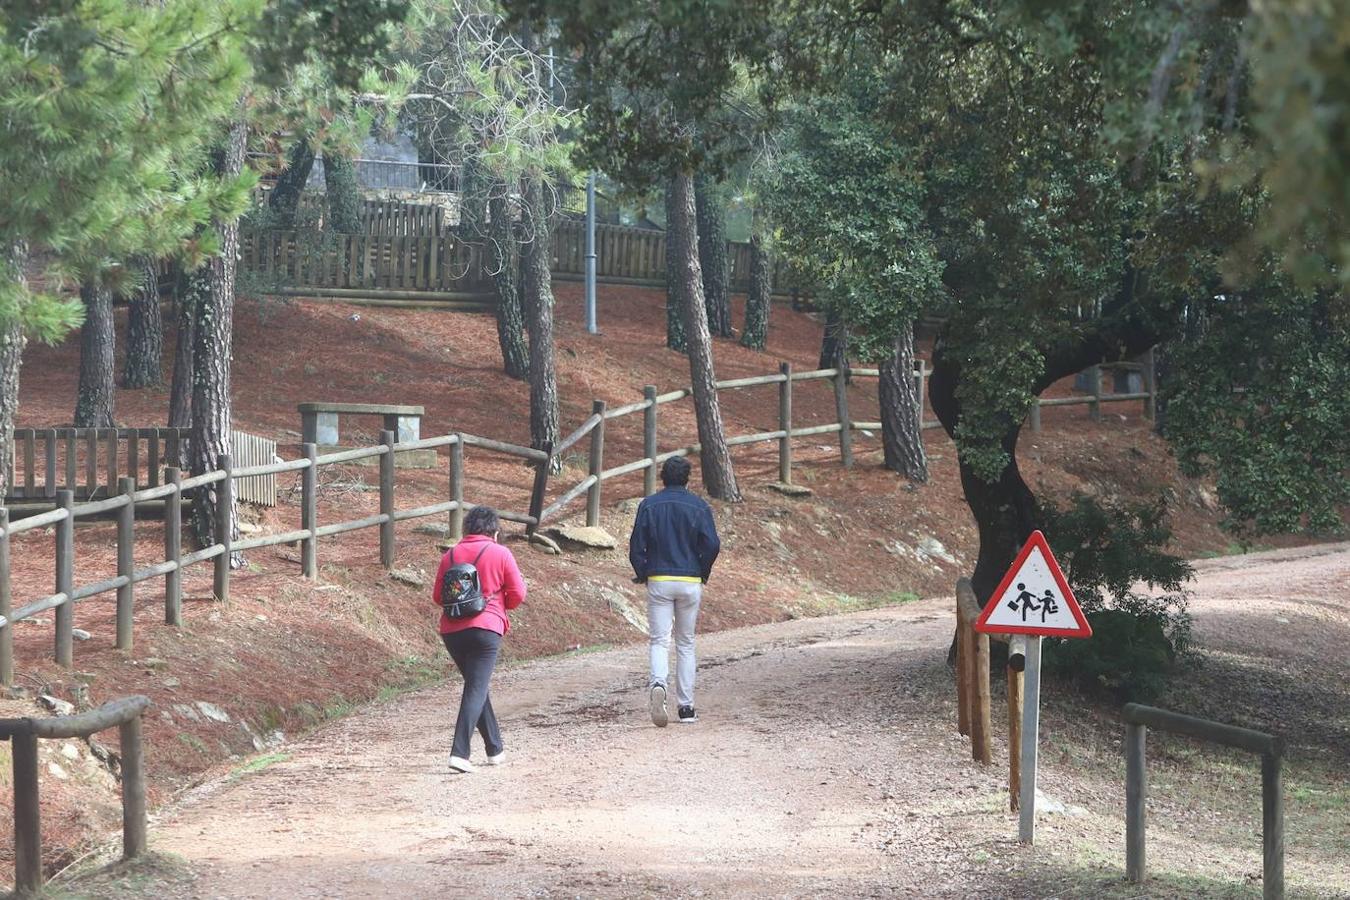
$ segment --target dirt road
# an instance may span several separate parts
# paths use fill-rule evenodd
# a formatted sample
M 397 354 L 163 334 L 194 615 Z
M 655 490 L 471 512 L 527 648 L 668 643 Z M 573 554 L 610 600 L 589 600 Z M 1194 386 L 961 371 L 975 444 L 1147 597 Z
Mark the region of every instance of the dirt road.
M 644 653 L 640 646 L 554 658 L 499 672 L 492 691 L 508 746 L 509 764 L 458 777 L 447 771 L 448 735 L 458 684 L 447 684 L 362 711 L 286 748 L 287 758 L 251 773 L 208 785 L 151 824 L 154 848 L 187 857 L 190 873 L 172 888 L 176 896 L 214 898 L 755 896 L 1045 896 L 1045 867 L 1029 871 L 1005 805 L 1002 767 L 975 767 L 954 727 L 954 706 L 944 658 L 952 621 L 948 600 L 929 600 L 898 607 L 714 634 L 700 638 L 699 723 L 656 729 L 647 719 L 642 688 Z M 1282 598 L 1278 607 L 1260 611 L 1291 623 L 1320 615 L 1346 638 L 1350 620 L 1311 605 L 1326 584 L 1350 584 L 1350 545 L 1203 562 L 1194 609 L 1202 643 L 1248 642 L 1252 654 L 1267 637 L 1240 618 L 1257 590 Z M 1119 843 L 1118 779 L 1110 772 L 1074 791 L 1064 813 L 1046 815 L 1038 837 L 1049 865 L 1071 868 L 1081 841 Z M 1050 791 L 1077 778 L 1074 757 L 1046 750 L 1042 781 Z M 1047 747 L 1080 725 L 1047 712 Z M 1341 866 L 1303 869 L 1315 884 L 1350 876 Z M 1279 652 L 1317 658 L 1318 648 L 1290 646 Z M 1251 860 L 1239 859 L 1234 877 L 1245 878 Z M 1055 892 L 1075 896 L 1071 878 Z

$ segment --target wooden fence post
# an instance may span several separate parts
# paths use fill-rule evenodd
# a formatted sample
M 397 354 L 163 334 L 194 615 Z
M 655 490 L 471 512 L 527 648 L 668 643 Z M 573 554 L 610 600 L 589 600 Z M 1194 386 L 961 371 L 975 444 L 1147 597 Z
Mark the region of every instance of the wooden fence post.
M 1279 752 L 1262 754 L 1263 820 L 1263 900 L 1276 900 L 1284 897 L 1284 850 L 1282 760 Z
M 12 735 L 12 769 L 14 788 L 15 876 L 15 897 L 37 897 L 43 884 L 40 815 L 38 788 L 38 771 L 37 736 L 28 732 L 19 732 Z
M 916 361 L 917 368 L 916 377 L 917 383 L 916 408 L 919 432 L 921 436 L 924 426 L 924 405 L 926 386 L 926 381 L 928 374 L 926 360 L 920 359 Z
M 313 580 L 317 578 L 317 451 L 315 443 L 309 442 L 303 444 L 303 452 L 308 464 L 302 471 L 301 480 L 301 528 L 308 533 L 301 540 L 302 577 Z
M 121 762 L 123 816 L 123 859 L 131 859 L 145 852 L 147 841 L 147 822 L 145 781 L 143 765 L 141 715 L 136 715 L 119 726 Z
M 449 472 L 449 487 L 450 499 L 457 504 L 449 513 L 449 539 L 455 541 L 462 539 L 464 514 L 463 503 L 463 434 L 456 434 L 457 439 L 450 447 Z
M 232 462 L 230 454 L 221 454 L 217 460 L 217 468 L 224 472 L 224 477 L 217 483 L 217 498 L 215 528 L 217 542 L 223 546 L 223 552 L 215 558 L 213 572 L 213 589 L 216 599 L 223 603 L 228 601 L 232 545 L 232 517 L 233 497 Z
M 12 609 L 9 520 L 9 509 L 0 506 L 0 616 L 6 617 L 6 623 L 0 630 L 0 684 L 8 686 L 13 684 L 13 636 L 12 625 L 7 621 Z
M 553 444 L 546 441 L 540 449 L 545 453 L 545 458 L 536 462 L 534 482 L 532 488 L 528 515 L 534 519 L 534 524 L 527 524 L 527 535 L 533 535 L 541 524 L 542 513 L 548 478 L 551 470 L 553 459 Z
M 127 582 L 116 589 L 116 649 L 131 650 L 133 642 L 134 584 L 132 580 L 134 573 L 134 501 L 132 497 L 136 488 L 136 479 L 132 476 L 122 476 L 118 483 L 119 494 L 127 498 L 127 503 L 117 511 L 116 529 L 117 543 L 116 553 L 117 563 L 117 576 L 126 578 Z
M 1126 872 L 1128 879 L 1139 884 L 1146 878 L 1146 769 L 1145 764 L 1146 726 L 1135 723 L 1127 723 L 1125 752 L 1126 760 Z
M 74 543 L 73 491 L 64 490 L 57 493 L 57 506 L 66 510 L 67 516 L 55 525 L 55 593 L 65 593 L 68 598 L 55 609 L 55 659 L 58 664 L 67 667 L 73 665 L 73 602 L 70 596 L 73 589 Z
M 841 359 L 834 382 L 837 416 L 840 425 L 839 440 L 842 465 L 847 468 L 852 466 L 851 425 L 848 406 L 847 391 L 848 370 L 845 362 Z
M 1144 389 L 1148 396 L 1145 401 L 1144 412 L 1145 418 L 1151 421 L 1156 420 L 1157 406 L 1157 384 L 1156 361 L 1156 348 L 1150 347 L 1144 356 L 1143 371 Z
M 1090 418 L 1094 421 L 1100 421 L 1100 400 L 1102 393 L 1102 366 L 1096 365 L 1089 368 L 1089 381 L 1092 397 L 1089 406 Z
M 396 442 L 396 432 L 385 429 L 382 433 L 382 442 L 387 451 L 379 459 L 379 493 L 380 513 L 384 518 L 380 525 L 380 559 L 383 567 L 389 569 L 393 567 L 395 560 L 395 526 L 394 515 L 395 459 L 394 446 Z
M 1038 433 L 1042 431 L 1041 408 L 1039 397 L 1033 397 L 1029 412 L 1029 423 L 1033 433 Z
M 1007 686 L 1009 769 L 1009 783 L 1010 811 L 1015 812 L 1019 810 L 1020 794 L 1020 759 L 1021 725 L 1023 710 L 1023 673 L 1009 666 L 1006 670 Z
M 181 470 L 175 465 L 164 468 L 164 483 L 173 485 L 175 490 L 165 498 L 164 529 L 165 560 L 181 564 Z M 181 626 L 182 576 L 181 568 L 176 568 L 165 574 L 165 621 L 168 625 Z
M 779 481 L 784 484 L 791 484 L 792 453 L 791 444 L 792 414 L 792 365 L 788 362 L 781 362 L 780 373 L 784 379 L 779 385 L 779 428 L 784 434 L 779 440 Z
M 969 630 L 958 598 L 956 606 L 956 671 L 958 714 L 958 733 L 963 736 L 970 735 L 969 664 Z
M 990 672 L 990 638 L 988 634 L 975 632 L 972 628 L 971 636 L 974 650 L 972 656 L 974 685 L 971 692 L 974 702 L 971 719 L 972 758 L 983 765 L 990 765 L 993 759 L 992 742 Z
M 657 452 L 657 406 L 655 400 L 657 393 L 656 387 L 652 385 L 646 385 L 643 389 L 644 400 L 649 404 L 644 410 L 644 458 L 650 461 L 644 472 L 644 496 L 651 496 L 656 490 L 657 469 L 655 459 Z
M 599 526 L 599 520 L 602 485 L 600 479 L 603 468 L 604 438 L 605 422 L 603 417 L 606 409 L 606 403 L 602 400 L 593 401 L 592 414 L 601 416 L 600 420 L 592 430 L 589 457 L 589 474 L 596 479 L 587 492 L 586 526 L 591 527 Z

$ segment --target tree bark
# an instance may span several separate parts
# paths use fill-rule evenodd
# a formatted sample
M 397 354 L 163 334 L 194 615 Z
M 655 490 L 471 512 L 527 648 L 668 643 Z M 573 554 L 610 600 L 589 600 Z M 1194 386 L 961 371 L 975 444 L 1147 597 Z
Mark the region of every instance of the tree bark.
M 307 137 L 301 137 L 292 147 L 289 154 L 287 167 L 278 177 L 268 199 L 269 208 L 273 214 L 277 227 L 281 229 L 289 229 L 294 227 L 300 198 L 310 176 L 315 158 L 313 149 Z
M 928 479 L 925 450 L 921 434 L 919 410 L 922 399 L 918 394 L 914 376 L 913 323 L 907 322 L 897 337 L 894 352 L 880 365 L 879 400 L 882 423 L 882 437 L 885 468 L 901 473 L 913 483 L 925 483 Z
M 827 309 L 827 315 L 819 360 L 819 368 L 834 368 L 845 364 L 847 356 L 847 328 L 840 315 L 833 306 Z
M 168 423 L 172 428 L 190 428 L 192 423 L 192 398 L 194 365 L 196 309 L 200 295 L 209 290 L 209 277 L 205 269 L 187 273 L 175 266 L 175 314 L 176 322 L 175 355 L 171 389 Z M 184 468 L 191 468 L 185 457 L 175 463 Z
M 554 300 L 551 288 L 551 203 L 542 180 L 536 177 L 526 179 L 524 194 L 524 207 L 526 214 L 527 241 L 523 247 L 525 308 L 528 316 L 529 347 L 530 421 L 532 447 L 540 449 L 547 445 L 555 447 L 560 440 L 558 398 L 554 354 L 553 312 Z
M 750 276 L 750 288 L 746 303 L 745 324 L 740 343 L 747 348 L 763 351 L 766 347 L 772 288 L 772 259 L 762 218 L 757 216 L 752 230 L 750 244 L 751 267 Z
M 684 312 L 686 303 L 682 295 L 684 284 L 678 274 L 680 270 L 680 262 L 685 252 L 680 243 L 683 238 L 672 225 L 677 219 L 675 183 L 673 178 L 667 186 L 665 201 L 667 227 L 665 240 L 666 302 L 666 343 L 669 348 L 678 352 L 687 353 L 688 345 L 686 323 Z
M 530 358 L 521 292 L 522 266 L 519 242 L 505 185 L 500 185 L 489 202 L 490 220 L 487 237 L 487 249 L 493 270 L 493 278 L 497 294 L 496 321 L 505 374 L 514 379 L 523 380 L 529 376 Z
M 21 317 L 17 313 L 0 320 L 0 500 L 9 493 L 12 477 L 13 435 L 15 415 L 18 406 L 20 370 L 26 339 Z M 25 267 L 27 262 L 27 247 L 22 241 L 4 248 L 8 258 L 5 262 L 17 289 L 21 292 L 26 289 Z
M 158 271 L 155 260 L 147 257 L 138 257 L 133 264 L 140 278 L 129 300 L 126 352 L 123 373 L 123 386 L 134 389 L 160 386 L 162 382 L 163 326 L 159 294 Z
M 715 184 L 704 175 L 694 177 L 699 255 L 707 316 L 711 334 L 720 337 L 732 337 L 726 245 L 725 213 Z
M 231 403 L 232 322 L 239 233 L 237 220 L 218 220 L 213 223 L 219 234 L 221 252 L 209 260 L 204 269 L 206 283 L 195 304 L 194 365 L 192 384 L 192 423 L 189 452 L 191 473 L 197 475 L 216 469 L 221 455 L 231 453 L 232 408 Z M 205 546 L 216 542 L 215 523 L 218 498 L 217 484 L 198 490 L 193 503 L 194 528 L 200 543 Z M 243 168 L 247 129 L 246 123 L 241 119 L 232 124 L 219 164 L 218 175 L 237 178 Z M 231 510 L 230 520 L 232 533 L 237 534 L 237 510 Z M 236 554 L 231 567 L 242 565 L 242 555 Z
M 681 283 L 680 293 L 683 304 L 684 321 L 688 328 L 688 353 L 690 361 L 691 380 L 701 451 L 700 458 L 704 486 L 710 495 L 721 500 L 736 502 L 741 500 L 725 435 L 715 381 L 711 336 L 709 332 L 702 290 L 702 279 L 697 244 L 695 191 L 691 174 L 679 173 L 672 180 L 674 217 L 668 220 L 668 241 L 678 234 L 679 255 L 677 268 L 671 273 L 671 279 Z
M 81 329 L 81 351 L 77 402 L 74 415 L 75 427 L 113 427 L 115 391 L 114 371 L 115 337 L 112 309 L 112 290 L 95 275 L 81 284 L 81 296 L 85 309 L 85 321 Z
M 356 234 L 362 232 L 362 212 L 363 198 L 353 163 L 348 158 L 335 154 L 324 154 L 324 168 L 326 195 L 328 210 L 327 230 L 343 234 Z

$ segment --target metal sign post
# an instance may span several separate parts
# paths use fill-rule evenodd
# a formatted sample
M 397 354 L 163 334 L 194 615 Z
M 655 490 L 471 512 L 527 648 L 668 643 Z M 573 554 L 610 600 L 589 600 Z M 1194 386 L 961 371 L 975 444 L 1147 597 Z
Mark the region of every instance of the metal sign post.
M 1024 677 L 1024 703 L 1022 716 L 1019 815 L 1019 841 L 1028 844 L 1034 843 L 1035 827 L 1035 799 L 1037 780 L 1037 761 L 1039 714 L 1039 704 L 1042 640 L 1040 636 L 1031 636 L 1026 639 L 1026 651 Z

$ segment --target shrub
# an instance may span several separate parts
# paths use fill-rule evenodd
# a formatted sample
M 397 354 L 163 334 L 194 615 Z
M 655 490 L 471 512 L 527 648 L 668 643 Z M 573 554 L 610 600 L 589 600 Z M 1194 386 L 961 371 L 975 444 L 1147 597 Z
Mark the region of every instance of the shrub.
M 1188 562 L 1163 550 L 1171 535 L 1163 502 L 1133 504 L 1117 501 L 1100 502 L 1077 493 L 1067 509 L 1044 506 L 1045 534 L 1095 634 L 1088 640 L 1047 640 L 1044 650 L 1047 670 L 1072 677 L 1092 689 L 1107 691 L 1121 700 L 1151 700 L 1163 690 L 1171 677 L 1190 659 L 1191 619 L 1187 611 L 1188 592 L 1182 587 L 1194 574 Z

